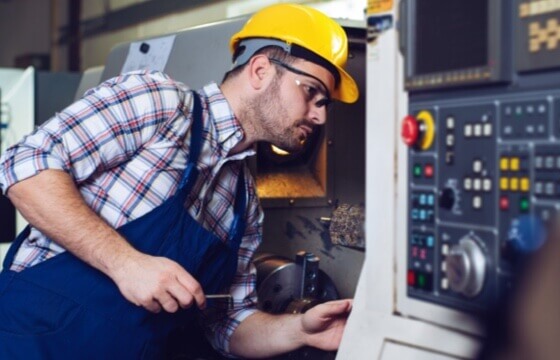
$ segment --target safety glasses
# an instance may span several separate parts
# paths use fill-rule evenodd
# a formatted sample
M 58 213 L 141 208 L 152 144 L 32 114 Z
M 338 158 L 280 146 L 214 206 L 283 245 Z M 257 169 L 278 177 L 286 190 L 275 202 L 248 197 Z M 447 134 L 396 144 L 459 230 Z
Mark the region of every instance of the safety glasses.
M 311 81 L 308 79 L 302 79 L 296 78 L 295 81 L 296 85 L 301 89 L 307 102 L 313 102 L 315 106 L 319 108 L 324 107 L 326 108 L 333 102 L 327 87 L 320 79 L 313 75 L 303 71 L 274 58 L 269 58 L 270 62 L 283 68 L 295 74 L 300 75 L 315 80 L 315 81 Z M 320 84 L 314 82 L 316 81 Z

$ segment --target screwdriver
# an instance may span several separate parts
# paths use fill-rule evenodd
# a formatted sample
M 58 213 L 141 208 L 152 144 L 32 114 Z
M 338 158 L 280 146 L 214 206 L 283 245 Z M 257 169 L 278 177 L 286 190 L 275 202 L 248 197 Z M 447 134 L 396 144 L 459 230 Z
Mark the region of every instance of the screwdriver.
M 232 295 L 228 294 L 209 294 L 211 295 L 206 295 L 206 299 L 209 300 L 215 300 L 226 299 L 228 302 L 228 308 L 233 308 L 233 300 Z

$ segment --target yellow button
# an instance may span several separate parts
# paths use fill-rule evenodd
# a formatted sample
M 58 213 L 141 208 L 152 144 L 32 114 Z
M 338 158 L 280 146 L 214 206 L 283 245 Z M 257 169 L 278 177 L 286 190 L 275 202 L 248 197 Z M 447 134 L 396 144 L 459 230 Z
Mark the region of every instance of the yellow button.
M 504 177 L 503 177 L 501 178 L 500 179 L 500 189 L 503 191 L 507 191 L 509 188 L 509 183 L 508 178 Z
M 519 171 L 520 162 L 519 158 L 515 157 L 510 159 L 510 169 L 513 171 Z
M 517 191 L 519 188 L 519 179 L 514 177 L 510 179 L 510 190 L 515 191 Z
M 521 191 L 526 192 L 528 192 L 530 187 L 530 183 L 529 178 L 525 177 L 524 177 L 522 178 L 521 179 Z
M 509 170 L 509 158 L 505 157 L 502 157 L 500 160 L 500 168 L 502 171 L 506 171 Z

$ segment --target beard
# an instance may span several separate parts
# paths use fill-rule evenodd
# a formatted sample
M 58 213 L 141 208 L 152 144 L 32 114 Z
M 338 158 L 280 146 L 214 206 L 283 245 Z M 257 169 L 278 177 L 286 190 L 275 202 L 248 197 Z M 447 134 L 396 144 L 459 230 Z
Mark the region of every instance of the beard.
M 261 137 L 266 141 L 284 150 L 291 152 L 302 150 L 305 137 L 301 135 L 301 131 L 298 126 L 306 122 L 303 120 L 299 120 L 286 127 L 284 125 L 289 117 L 286 107 L 281 103 L 280 88 L 280 80 L 278 77 L 270 86 L 268 90 L 249 101 L 246 108 L 249 116 L 253 119 L 253 123 L 260 132 Z

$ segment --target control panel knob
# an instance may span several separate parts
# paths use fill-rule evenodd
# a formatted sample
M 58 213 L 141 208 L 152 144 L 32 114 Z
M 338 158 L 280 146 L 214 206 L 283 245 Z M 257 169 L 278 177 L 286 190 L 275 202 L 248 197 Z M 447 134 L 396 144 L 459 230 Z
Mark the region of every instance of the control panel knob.
M 514 251 L 519 254 L 526 255 L 532 253 L 540 248 L 545 241 L 547 235 L 545 227 L 541 219 L 535 216 L 529 215 L 523 215 L 518 218 L 513 220 L 509 230 L 507 239 L 508 245 Z
M 486 259 L 482 250 L 474 238 L 468 235 L 460 240 L 458 244 L 452 246 L 446 258 L 446 272 L 451 289 L 468 297 L 474 297 L 480 293 L 484 284 L 486 269 Z
M 403 120 L 401 126 L 401 137 L 403 141 L 407 146 L 415 148 L 419 150 L 427 150 L 433 145 L 435 134 L 435 123 L 433 117 L 429 111 L 424 110 L 419 112 L 417 116 L 407 115 Z
M 440 207 L 445 209 L 450 210 L 452 209 L 454 205 L 456 200 L 455 191 L 451 188 L 447 187 L 442 190 L 439 195 L 439 205 Z

